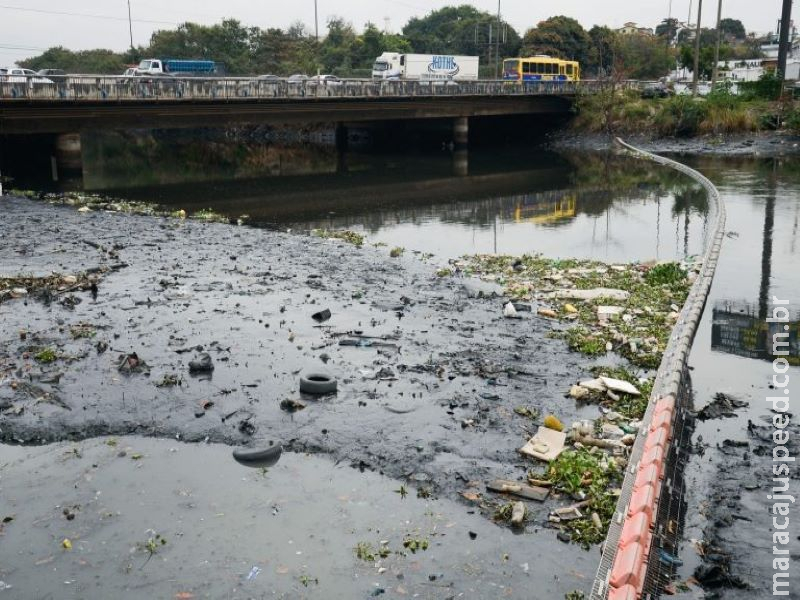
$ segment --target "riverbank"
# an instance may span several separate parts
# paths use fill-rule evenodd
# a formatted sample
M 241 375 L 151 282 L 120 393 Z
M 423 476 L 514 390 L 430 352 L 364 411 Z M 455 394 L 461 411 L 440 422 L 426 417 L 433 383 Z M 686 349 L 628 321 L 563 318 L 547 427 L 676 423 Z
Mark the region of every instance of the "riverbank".
M 617 136 L 637 147 L 654 153 L 699 156 L 770 158 L 800 155 L 800 135 L 788 132 L 753 132 L 734 134 L 708 134 L 691 137 L 660 137 L 655 135 L 638 133 L 623 133 L 615 134 L 591 132 L 580 132 L 570 129 L 565 129 L 551 134 L 544 143 L 548 149 L 554 151 L 581 152 L 585 151 L 598 152 L 608 151 L 614 147 L 614 140 Z

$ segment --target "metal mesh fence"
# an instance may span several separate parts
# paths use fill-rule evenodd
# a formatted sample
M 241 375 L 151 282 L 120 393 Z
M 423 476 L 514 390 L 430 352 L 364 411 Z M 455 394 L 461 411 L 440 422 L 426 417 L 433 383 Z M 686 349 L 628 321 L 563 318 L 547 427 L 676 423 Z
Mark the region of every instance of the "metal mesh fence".
M 671 441 L 664 463 L 664 473 L 658 502 L 641 598 L 657 598 L 670 575 L 685 510 L 683 498 L 683 468 L 687 459 L 691 418 L 686 414 L 691 405 L 691 385 L 687 363 L 693 339 L 702 314 L 716 268 L 724 232 L 725 218 L 725 207 L 715 186 L 700 173 L 676 161 L 643 151 L 617 139 L 617 143 L 637 157 L 670 167 L 689 176 L 702 185 L 708 194 L 712 226 L 702 259 L 700 271 L 694 282 L 672 333 L 658 371 L 640 432 L 633 447 L 618 503 L 609 528 L 591 595 L 592 600 L 605 600 L 609 593 L 609 582 L 628 508 L 630 504 L 638 465 L 642 458 L 646 435 L 652 422 L 657 401 L 666 396 L 675 397 L 675 416 L 672 425 Z

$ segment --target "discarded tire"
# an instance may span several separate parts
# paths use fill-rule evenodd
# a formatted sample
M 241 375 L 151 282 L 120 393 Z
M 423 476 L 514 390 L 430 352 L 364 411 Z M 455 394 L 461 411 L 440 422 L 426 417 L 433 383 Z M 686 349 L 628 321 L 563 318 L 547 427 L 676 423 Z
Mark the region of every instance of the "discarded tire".
M 280 444 L 262 450 L 256 449 L 238 449 L 233 451 L 233 458 L 242 465 L 255 468 L 268 467 L 272 466 L 278 462 L 282 452 L 282 447 Z
M 337 391 L 337 381 L 330 375 L 323 373 L 307 373 L 300 376 L 300 391 L 305 393 L 318 395 L 332 393 Z

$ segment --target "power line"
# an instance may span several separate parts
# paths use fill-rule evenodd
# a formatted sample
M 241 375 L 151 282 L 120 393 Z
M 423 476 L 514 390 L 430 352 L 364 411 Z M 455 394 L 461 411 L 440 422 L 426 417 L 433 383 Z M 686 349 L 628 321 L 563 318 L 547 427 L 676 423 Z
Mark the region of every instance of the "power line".
M 55 11 L 4 5 L 0 5 L 0 9 L 22 12 L 74 17 L 88 18 L 128 22 L 128 19 L 124 17 L 117 17 L 109 15 L 103 15 L 84 13 L 76 13 L 60 11 Z M 181 23 L 166 21 L 133 19 L 134 22 L 151 24 L 172 25 L 178 25 Z
M 0 48 L 4 49 L 13 50 L 31 50 L 42 51 L 47 50 L 46 48 L 27 46 L 23 46 L 11 45 L 1 44 Z

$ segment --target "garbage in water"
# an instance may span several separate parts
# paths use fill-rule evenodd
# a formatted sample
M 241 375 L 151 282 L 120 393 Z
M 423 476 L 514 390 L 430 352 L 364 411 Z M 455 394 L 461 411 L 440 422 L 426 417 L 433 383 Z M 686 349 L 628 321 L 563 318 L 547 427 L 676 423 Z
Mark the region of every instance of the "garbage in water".
M 233 458 L 239 463 L 245 466 L 254 468 L 271 467 L 277 463 L 282 453 L 282 446 L 278 444 L 265 449 L 237 449 L 233 451 Z
M 204 352 L 199 355 L 197 359 L 191 360 L 189 363 L 189 369 L 190 373 L 208 373 L 214 371 L 214 366 L 212 358 L 207 352 Z
M 307 406 L 302 402 L 297 400 L 291 399 L 285 399 L 280 402 L 280 408 L 288 412 L 295 412 L 303 409 Z
M 556 459 L 565 447 L 566 433 L 542 426 L 540 426 L 537 432 L 523 447 L 519 449 L 520 453 L 548 462 Z
M 504 307 L 503 313 L 504 317 L 509 318 L 520 318 L 512 302 L 508 302 Z
M 324 322 L 330 319 L 332 315 L 330 309 L 325 309 L 312 314 L 312 319 L 317 322 L 320 323 Z
M 149 373 L 149 366 L 142 360 L 138 357 L 137 353 L 134 352 L 129 354 L 120 356 L 118 360 L 118 364 L 117 368 L 120 372 L 128 374 L 133 373 Z
M 736 416 L 734 410 L 748 406 L 747 402 L 738 399 L 722 392 L 718 392 L 712 401 L 700 410 L 697 414 L 697 418 L 702 421 L 719 418 L 728 418 Z
M 253 566 L 249 572 L 246 577 L 246 580 L 250 581 L 255 580 L 262 570 L 261 568 L 257 566 Z
M 328 373 L 320 372 L 308 372 L 300 376 L 299 388 L 301 392 L 309 394 L 320 395 L 332 393 L 337 391 L 338 384 L 336 379 Z
M 526 507 L 524 503 L 519 501 L 514 503 L 512 507 L 511 524 L 515 526 L 521 526 L 526 518 L 527 511 Z
M 499 479 L 489 482 L 486 486 L 488 490 L 502 493 L 506 493 L 519 496 L 528 499 L 542 502 L 546 499 L 550 491 L 548 488 L 533 486 L 518 482 Z
M 563 425 L 558 418 L 550 414 L 545 417 L 543 421 L 544 427 L 557 431 L 563 431 L 564 428 Z

